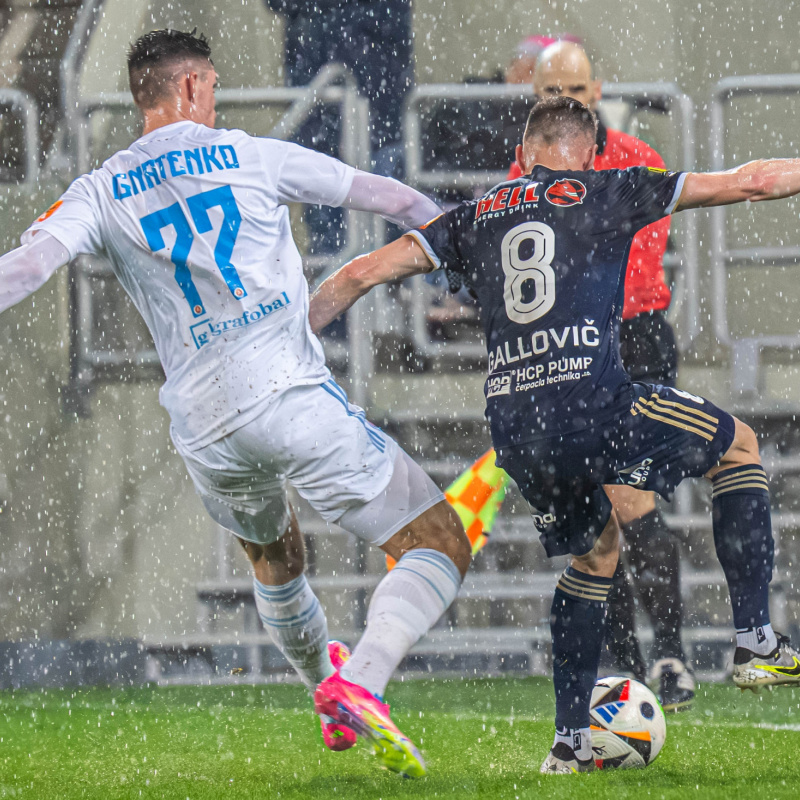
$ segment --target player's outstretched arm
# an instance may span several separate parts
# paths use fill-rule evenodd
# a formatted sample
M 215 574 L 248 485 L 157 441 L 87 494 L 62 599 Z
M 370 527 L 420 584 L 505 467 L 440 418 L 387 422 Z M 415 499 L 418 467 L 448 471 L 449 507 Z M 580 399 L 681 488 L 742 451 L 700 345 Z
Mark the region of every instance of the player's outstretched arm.
M 442 213 L 437 205 L 423 194 L 395 180 L 348 167 L 336 159 L 295 144 L 270 140 L 257 140 L 265 147 L 264 157 L 268 159 L 281 158 L 277 186 L 278 202 L 287 203 L 295 202 L 343 207 L 380 214 L 390 221 L 405 228 L 417 228 Z
M 0 257 L 0 313 L 16 304 L 40 288 L 60 266 L 67 264 L 70 259 L 67 249 L 54 237 L 44 232 L 39 232 L 26 244 Z
M 800 193 L 800 159 L 771 159 L 753 161 L 724 172 L 712 173 L 687 173 L 676 211 L 693 208 L 726 205 L 745 201 L 756 202 L 784 198 Z
M 396 180 L 356 170 L 348 195 L 342 206 L 356 210 L 377 213 L 393 223 L 405 228 L 414 228 L 422 225 L 442 213 L 440 208 L 426 196 Z
M 309 320 L 312 329 L 316 334 L 350 307 L 374 286 L 404 279 L 417 274 L 430 272 L 435 268 L 419 244 L 410 236 L 406 235 L 372 253 L 360 256 L 347 263 L 322 283 L 312 296 L 310 303 Z

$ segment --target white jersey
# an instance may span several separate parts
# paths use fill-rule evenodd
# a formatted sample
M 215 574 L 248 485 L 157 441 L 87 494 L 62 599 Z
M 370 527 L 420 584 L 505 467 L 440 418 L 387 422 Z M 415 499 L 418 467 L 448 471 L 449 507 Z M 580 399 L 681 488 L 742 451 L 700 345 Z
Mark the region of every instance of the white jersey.
M 60 200 L 22 236 L 27 243 L 35 230 L 45 230 L 63 244 L 72 258 L 80 254 L 105 255 L 151 330 L 167 379 L 159 395 L 184 446 L 201 448 L 249 422 L 271 400 L 287 387 L 322 383 L 330 378 L 320 343 L 308 326 L 309 290 L 289 224 L 288 202 L 306 202 L 336 206 L 345 202 L 355 171 L 341 162 L 290 143 L 253 137 L 238 130 L 217 130 L 187 121 L 160 127 L 108 159 L 101 168 L 75 180 Z

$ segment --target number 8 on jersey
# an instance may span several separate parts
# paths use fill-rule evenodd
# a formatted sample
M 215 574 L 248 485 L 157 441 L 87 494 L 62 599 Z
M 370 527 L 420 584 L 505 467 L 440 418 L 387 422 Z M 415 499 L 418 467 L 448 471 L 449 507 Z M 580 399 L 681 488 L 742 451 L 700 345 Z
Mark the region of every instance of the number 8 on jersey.
M 526 222 L 511 229 L 504 237 L 501 245 L 502 265 L 505 276 L 504 289 L 504 299 L 507 316 L 512 321 L 523 324 L 535 321 L 552 309 L 555 302 L 555 273 L 551 265 L 554 255 L 554 232 L 548 225 L 538 222 Z M 521 258 L 520 249 L 532 241 L 532 254 L 527 258 Z M 525 295 L 531 296 L 531 288 L 533 296 L 531 300 L 526 300 Z M 529 282 L 533 282 L 533 287 L 524 288 Z

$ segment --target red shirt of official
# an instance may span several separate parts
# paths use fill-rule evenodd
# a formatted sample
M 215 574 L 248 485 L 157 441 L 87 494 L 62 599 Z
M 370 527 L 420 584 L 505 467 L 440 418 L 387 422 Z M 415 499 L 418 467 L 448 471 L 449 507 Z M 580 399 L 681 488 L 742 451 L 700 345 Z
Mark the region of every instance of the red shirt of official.
M 668 308 L 671 298 L 671 293 L 665 281 L 663 262 L 670 226 L 670 218 L 668 216 L 640 230 L 633 239 L 630 252 L 625 282 L 625 295 L 623 309 L 623 319 L 630 319 L 640 314 L 655 310 L 662 310 Z M 596 170 L 645 166 L 664 169 L 665 165 L 659 154 L 643 141 L 617 130 L 606 129 L 606 141 L 602 151 L 597 154 L 594 166 Z M 521 176 L 521 171 L 516 162 L 511 165 L 507 179 L 511 180 Z

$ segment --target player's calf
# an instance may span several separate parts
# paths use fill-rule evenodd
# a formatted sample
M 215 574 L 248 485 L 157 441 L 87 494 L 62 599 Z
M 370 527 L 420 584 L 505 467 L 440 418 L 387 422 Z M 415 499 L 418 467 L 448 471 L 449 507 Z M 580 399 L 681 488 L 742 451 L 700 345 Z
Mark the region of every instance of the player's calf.
M 290 512 L 288 526 L 282 537 L 268 544 L 259 544 L 238 538 L 254 568 L 254 593 L 257 611 L 264 627 L 273 641 L 310 691 L 314 690 L 316 685 L 335 671 L 329 656 L 327 620 L 324 611 L 304 574 L 305 558 L 303 538 L 293 512 Z
M 716 551 L 726 577 L 731 600 L 734 623 L 737 630 L 737 646 L 762 657 L 773 653 L 779 644 L 771 626 L 769 614 L 769 584 L 771 580 L 774 560 L 774 542 L 772 534 L 769 489 L 766 473 L 761 465 L 755 433 L 746 425 L 735 419 L 734 441 L 717 466 L 707 474 L 712 482 L 713 533 Z

